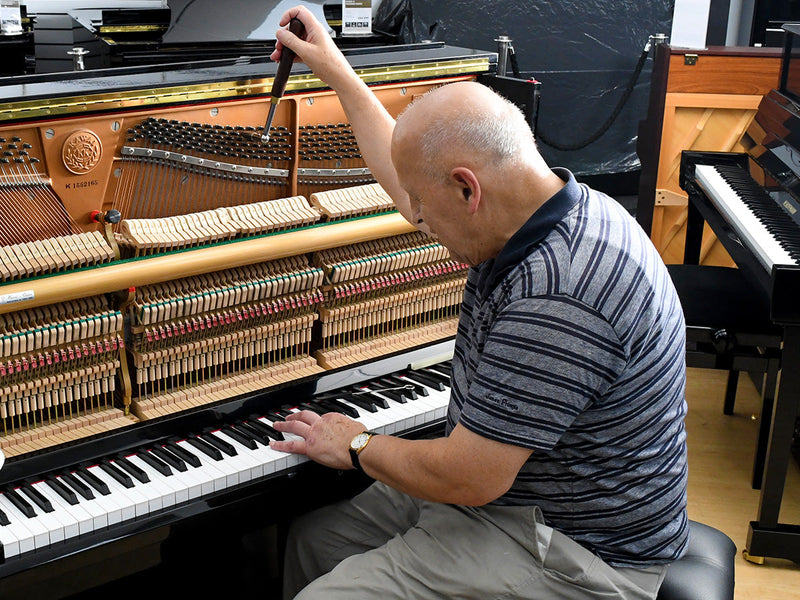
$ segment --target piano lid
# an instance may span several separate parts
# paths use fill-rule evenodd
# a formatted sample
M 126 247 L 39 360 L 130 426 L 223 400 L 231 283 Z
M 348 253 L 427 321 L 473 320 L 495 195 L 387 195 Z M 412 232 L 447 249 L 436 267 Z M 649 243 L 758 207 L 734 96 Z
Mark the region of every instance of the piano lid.
M 224 5 L 224 18 L 212 18 L 215 14 L 219 15 L 221 11 L 219 0 L 169 0 L 168 4 L 171 10 L 171 21 L 168 29 L 164 34 L 162 40 L 165 45 L 172 44 L 223 42 L 249 40 L 274 40 L 281 16 L 289 9 L 297 5 L 297 0 L 225 0 Z M 305 0 L 301 2 L 314 14 L 321 23 L 327 23 L 323 10 L 324 0 Z

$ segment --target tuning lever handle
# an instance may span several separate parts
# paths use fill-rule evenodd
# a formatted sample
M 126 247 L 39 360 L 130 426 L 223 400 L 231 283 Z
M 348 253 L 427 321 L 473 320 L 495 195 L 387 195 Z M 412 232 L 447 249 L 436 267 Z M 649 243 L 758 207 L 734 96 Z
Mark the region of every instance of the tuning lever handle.
M 271 100 L 267 118 L 261 140 L 264 143 L 268 142 L 270 137 L 270 130 L 277 106 L 285 90 L 291 69 L 295 56 L 295 52 L 284 46 L 274 80 L 271 92 Z M 289 31 L 299 37 L 302 33 L 304 27 L 301 21 L 294 17 L 289 24 Z
M 272 98 L 281 98 L 284 93 L 295 57 L 295 52 L 285 46 L 282 50 L 281 57 L 273 83 L 271 94 Z M 298 18 L 292 18 L 288 28 L 290 32 L 299 37 L 301 36 L 304 29 L 303 23 Z

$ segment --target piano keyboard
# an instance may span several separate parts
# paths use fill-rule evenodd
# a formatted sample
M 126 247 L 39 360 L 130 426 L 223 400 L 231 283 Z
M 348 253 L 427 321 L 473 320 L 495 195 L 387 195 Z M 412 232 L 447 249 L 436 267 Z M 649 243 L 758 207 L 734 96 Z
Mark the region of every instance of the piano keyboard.
M 341 389 L 322 393 L 305 402 L 180 436 L 172 436 L 157 442 L 4 486 L 0 491 L 0 541 L 4 561 L 103 530 L 110 530 L 128 522 L 153 516 L 241 485 L 285 472 L 308 460 L 303 456 L 275 451 L 269 447 L 269 440 L 283 438 L 271 425 L 291 412 L 307 409 L 320 413 L 337 411 L 357 419 L 369 430 L 385 434 L 398 434 L 420 427 L 443 422 L 449 400 L 449 365 L 441 364 L 418 370 L 408 370 L 373 379 Z
M 772 198 L 761 186 L 757 185 L 743 169 L 724 165 L 707 165 L 697 164 L 695 168 L 695 178 L 718 210 L 733 227 L 746 246 L 752 249 L 767 272 L 771 272 L 772 265 L 788 265 L 797 264 L 800 257 L 800 228 L 775 202 Z

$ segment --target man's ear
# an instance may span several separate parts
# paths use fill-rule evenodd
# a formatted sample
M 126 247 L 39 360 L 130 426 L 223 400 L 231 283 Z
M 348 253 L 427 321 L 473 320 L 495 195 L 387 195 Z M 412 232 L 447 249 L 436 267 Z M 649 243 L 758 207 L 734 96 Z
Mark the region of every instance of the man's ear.
M 481 201 L 481 190 L 480 183 L 474 172 L 468 168 L 464 167 L 455 167 L 450 172 L 451 183 L 459 189 L 464 200 L 469 204 L 468 208 L 470 213 L 473 214 L 477 211 Z

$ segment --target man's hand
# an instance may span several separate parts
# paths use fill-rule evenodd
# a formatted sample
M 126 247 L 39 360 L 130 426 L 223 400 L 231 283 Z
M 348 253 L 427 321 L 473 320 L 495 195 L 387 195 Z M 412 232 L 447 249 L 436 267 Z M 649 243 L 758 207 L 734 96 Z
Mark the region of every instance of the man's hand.
M 314 461 L 329 467 L 342 470 L 353 469 L 349 449 L 350 442 L 358 434 L 367 429 L 364 425 L 338 413 L 327 413 L 321 416 L 311 411 L 302 411 L 288 416 L 285 421 L 275 421 L 273 425 L 276 430 L 297 435 L 304 439 L 271 442 L 270 447 L 279 451 L 306 455 Z
M 334 88 L 338 79 L 351 75 L 352 69 L 330 36 L 326 27 L 322 25 L 306 7 L 299 6 L 290 9 L 283 15 L 280 24 L 284 28 L 292 18 L 297 18 L 303 23 L 305 30 L 302 40 L 286 29 L 281 29 L 276 32 L 276 48 L 270 58 L 275 61 L 279 61 L 283 48 L 287 47 L 296 53 L 295 61 L 302 61 L 323 81 Z

